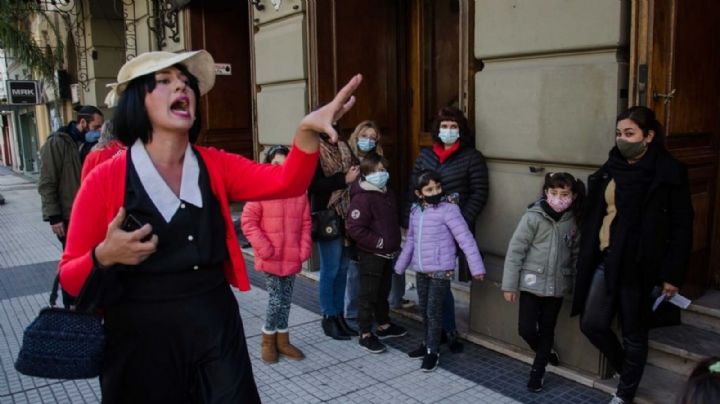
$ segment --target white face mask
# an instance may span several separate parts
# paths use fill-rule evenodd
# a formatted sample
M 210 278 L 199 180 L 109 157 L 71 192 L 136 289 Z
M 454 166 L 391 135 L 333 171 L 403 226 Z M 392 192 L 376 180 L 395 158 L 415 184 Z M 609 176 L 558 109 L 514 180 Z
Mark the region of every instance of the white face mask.
M 389 178 L 389 173 L 386 171 L 378 171 L 372 173 L 365 176 L 365 180 L 369 183 L 381 189 L 385 187 Z
M 459 129 L 440 128 L 439 133 L 439 137 L 442 142 L 447 145 L 452 145 L 456 143 L 459 138 Z

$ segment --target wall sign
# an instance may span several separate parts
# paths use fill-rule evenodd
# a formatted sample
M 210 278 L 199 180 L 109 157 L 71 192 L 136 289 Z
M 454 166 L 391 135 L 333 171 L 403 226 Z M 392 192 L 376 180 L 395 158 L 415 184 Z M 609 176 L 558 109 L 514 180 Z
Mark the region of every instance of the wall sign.
M 215 63 L 215 71 L 216 75 L 232 75 L 232 69 L 231 64 L 221 63 Z
M 7 80 L 8 92 L 8 98 L 9 104 L 42 104 L 41 100 L 38 82 L 36 81 L 22 80 Z

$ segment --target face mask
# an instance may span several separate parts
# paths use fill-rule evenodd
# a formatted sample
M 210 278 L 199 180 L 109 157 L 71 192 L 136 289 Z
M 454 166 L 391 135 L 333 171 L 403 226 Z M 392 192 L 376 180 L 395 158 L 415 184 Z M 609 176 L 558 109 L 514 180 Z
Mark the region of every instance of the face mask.
M 546 195 L 546 200 L 548 204 L 555 212 L 559 213 L 563 212 L 569 208 L 572 204 L 573 200 L 571 196 L 564 196 L 566 197 L 558 196 Z
M 369 183 L 379 188 L 384 188 L 387 183 L 389 179 L 389 173 L 386 171 L 378 171 L 365 176 L 365 180 Z
M 441 128 L 439 131 L 439 137 L 442 142 L 447 145 L 454 145 L 459 138 L 459 129 L 451 129 Z
M 364 152 L 368 152 L 376 148 L 376 141 L 372 139 L 368 138 L 359 138 L 357 144 L 358 148 L 362 151 Z
M 89 143 L 93 143 L 97 141 L 100 138 L 101 134 L 99 130 L 91 130 L 85 133 L 85 141 Z
M 644 154 L 647 149 L 647 144 L 643 142 L 630 142 L 622 138 L 617 137 L 616 144 L 620 153 L 625 159 L 630 160 L 635 160 Z
M 441 193 L 435 195 L 429 196 L 425 196 L 425 194 L 422 198 L 427 204 L 432 205 L 436 205 L 440 203 L 444 195 L 445 194 L 441 192 Z

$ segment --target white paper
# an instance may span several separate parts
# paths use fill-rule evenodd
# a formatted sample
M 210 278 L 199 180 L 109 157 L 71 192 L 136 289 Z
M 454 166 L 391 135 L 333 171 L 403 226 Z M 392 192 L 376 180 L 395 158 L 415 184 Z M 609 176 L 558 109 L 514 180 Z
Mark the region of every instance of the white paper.
M 691 304 L 691 300 L 690 300 L 683 296 L 679 294 L 675 294 L 673 297 L 668 300 L 668 302 L 674 304 L 682 309 L 686 309 Z M 652 311 L 655 311 L 665 298 L 665 295 L 661 294 L 655 301 L 653 305 Z

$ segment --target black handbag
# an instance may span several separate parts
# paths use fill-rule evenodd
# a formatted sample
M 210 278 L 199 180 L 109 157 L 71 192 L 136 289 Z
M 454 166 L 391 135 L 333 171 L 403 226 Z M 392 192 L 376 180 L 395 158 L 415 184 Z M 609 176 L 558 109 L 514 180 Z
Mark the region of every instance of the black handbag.
M 105 344 L 105 335 L 101 316 L 94 314 L 94 308 L 89 308 L 88 312 L 55 307 L 59 282 L 56 276 L 49 301 L 50 307 L 41 309 L 38 315 L 24 331 L 22 345 L 15 364 L 15 369 L 24 375 L 55 379 L 76 379 L 93 378 L 100 375 Z M 81 301 L 82 291 L 76 302 Z
M 328 209 L 315 212 L 312 213 L 312 222 L 311 235 L 313 240 L 328 241 L 340 237 L 341 233 L 340 228 L 341 224 L 340 219 L 334 209 Z

